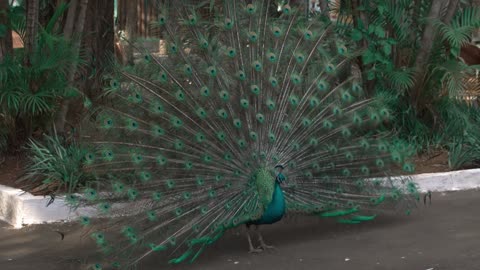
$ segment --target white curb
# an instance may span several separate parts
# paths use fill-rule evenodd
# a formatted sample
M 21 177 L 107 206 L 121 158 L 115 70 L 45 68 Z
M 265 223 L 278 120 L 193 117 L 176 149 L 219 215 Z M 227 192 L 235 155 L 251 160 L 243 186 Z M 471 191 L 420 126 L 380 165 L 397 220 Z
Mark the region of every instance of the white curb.
M 47 223 L 73 220 L 81 216 L 94 216 L 98 211 L 94 208 L 80 208 L 74 211 L 65 205 L 65 200 L 61 197 L 57 197 L 53 203 L 46 207 L 47 203 L 50 201 L 50 197 L 36 196 L 18 189 L 0 185 L 0 219 L 10 224 L 16 228 L 20 228 L 25 225 Z M 480 188 L 480 169 L 472 169 L 470 170 L 456 171 L 450 172 L 421 174 L 412 176 L 412 180 L 418 184 L 418 188 L 422 192 L 430 191 L 435 192 L 454 191 L 474 189 Z
M 480 169 L 469 169 L 471 170 L 454 171 L 450 172 L 436 173 L 429 173 L 414 175 L 411 179 L 418 184 L 418 187 L 421 192 L 425 192 L 430 191 L 434 192 L 455 191 L 474 189 L 480 188 Z
M 63 221 L 68 221 L 84 215 L 91 216 L 96 211 L 90 208 L 81 208 L 75 211 L 71 211 L 70 207 L 66 206 L 64 198 L 56 198 L 54 202 L 47 207 L 46 206 L 50 200 L 50 197 L 39 196 L 35 196 L 22 190 L 0 185 L 0 220 L 7 222 L 15 228 L 20 228 L 25 225 L 47 223 Z

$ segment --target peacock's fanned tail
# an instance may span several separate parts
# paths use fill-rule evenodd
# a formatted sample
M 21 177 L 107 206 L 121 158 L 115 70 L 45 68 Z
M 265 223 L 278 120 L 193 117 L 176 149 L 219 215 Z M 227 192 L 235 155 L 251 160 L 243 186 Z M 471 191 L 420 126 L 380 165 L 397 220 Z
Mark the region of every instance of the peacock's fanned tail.
M 417 193 L 414 185 L 406 182 L 386 180 L 393 170 L 400 168 L 409 171 L 413 168 L 407 161 L 408 146 L 400 142 L 392 141 L 382 123 L 392 117 L 379 100 L 368 99 L 362 89 L 360 74 L 352 72 L 352 60 L 358 55 L 353 44 L 336 36 L 332 25 L 322 17 L 308 18 L 288 4 L 278 5 L 272 1 L 253 1 L 252 5 L 239 0 L 223 1 L 212 8 L 195 5 L 193 1 L 168 1 L 158 9 L 162 12 L 153 24 L 166 42 L 168 56 L 145 55 L 143 60 L 135 66 L 118 71 L 105 92 L 108 102 L 94 113 L 95 128 L 85 128 L 83 136 L 91 150 L 86 156 L 86 170 L 96 176 L 97 180 L 89 185 L 81 196 L 69 195 L 70 203 L 94 205 L 107 221 L 98 226 L 85 216 L 81 222 L 92 230 L 91 236 L 109 261 L 94 266 L 99 269 L 127 267 L 154 253 L 168 254 L 172 263 L 195 260 L 202 251 L 217 240 L 228 229 L 260 218 L 273 193 L 274 166 L 283 165 L 286 178 L 284 190 L 288 211 L 336 218 L 341 223 L 357 223 L 374 219 L 370 211 L 395 202 L 403 204 Z

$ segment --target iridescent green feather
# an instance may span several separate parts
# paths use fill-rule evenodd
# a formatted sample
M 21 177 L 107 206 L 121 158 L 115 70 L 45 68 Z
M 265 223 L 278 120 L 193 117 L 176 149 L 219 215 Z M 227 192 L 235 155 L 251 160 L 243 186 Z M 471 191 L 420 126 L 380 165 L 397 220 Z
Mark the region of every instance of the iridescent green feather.
M 95 179 L 80 193 L 67 197 L 70 206 L 91 205 L 104 219 L 98 231 L 94 220 L 88 217 L 79 218 L 82 225 L 93 232 L 92 239 L 106 256 L 107 263 L 93 265 L 97 269 L 105 269 L 114 264 L 128 269 L 150 254 L 165 254 L 171 263 L 192 262 L 231 228 L 260 219 L 272 201 L 275 187 L 277 165 L 283 165 L 286 179 L 281 186 L 288 212 L 298 212 L 336 220 L 340 223 L 356 225 L 376 218 L 377 212 L 399 208 L 405 213 L 419 197 L 418 188 L 404 177 L 395 179 L 388 176 L 414 172 L 414 166 L 410 161 L 411 152 L 408 143 L 393 139 L 384 123 L 396 119 L 386 105 L 363 92 L 361 75 L 350 72 L 359 49 L 355 43 L 336 34 L 334 25 L 314 16 L 307 20 L 297 3 L 273 5 L 274 1 L 255 0 L 248 4 L 241 0 L 219 2 L 211 9 L 195 1 L 185 0 L 176 2 L 166 1 L 151 24 L 162 38 L 161 44 L 168 55 L 160 56 L 141 52 L 143 61 L 116 71 L 106 91 L 104 106 L 92 109 L 92 123 L 86 124 L 81 134 L 89 150 L 84 157 L 84 169 Z

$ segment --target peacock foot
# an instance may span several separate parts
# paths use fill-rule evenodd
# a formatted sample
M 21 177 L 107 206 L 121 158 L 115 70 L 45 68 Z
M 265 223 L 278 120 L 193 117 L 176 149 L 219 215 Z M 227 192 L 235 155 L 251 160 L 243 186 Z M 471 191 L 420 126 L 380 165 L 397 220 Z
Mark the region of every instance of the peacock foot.
M 275 247 L 270 245 L 266 245 L 264 242 L 263 244 L 260 244 L 262 245 L 258 247 L 259 249 L 266 250 L 273 250 L 277 249 Z
M 264 240 L 261 234 L 259 232 L 259 239 L 260 247 L 258 247 L 264 250 L 270 250 L 275 249 L 275 247 L 270 245 L 267 245 Z
M 249 253 L 253 254 L 257 254 L 262 252 L 264 250 L 260 248 L 250 248 Z

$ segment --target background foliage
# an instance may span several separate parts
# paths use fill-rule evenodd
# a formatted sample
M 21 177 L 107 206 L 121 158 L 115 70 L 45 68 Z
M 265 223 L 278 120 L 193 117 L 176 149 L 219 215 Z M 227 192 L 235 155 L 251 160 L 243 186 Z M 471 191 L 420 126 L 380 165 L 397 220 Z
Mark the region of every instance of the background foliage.
M 480 26 L 480 10 L 477 1 L 457 0 L 364 0 L 346 0 L 332 1 L 320 0 L 320 6 L 329 8 L 338 18 L 333 22 L 337 37 L 360 50 L 356 66 L 352 70 L 361 72 L 364 86 L 370 95 L 389 103 L 393 118 L 387 125 L 398 134 L 401 140 L 409 142 L 418 154 L 428 153 L 437 149 L 449 151 L 449 164 L 452 170 L 474 165 L 480 156 L 480 115 L 477 107 L 469 105 L 461 98 L 467 91 L 480 91 L 478 80 L 473 84 L 466 84 L 466 78 L 472 78 L 479 66 L 466 64 L 463 48 L 470 43 Z M 85 176 L 65 181 L 71 171 L 81 168 L 80 148 L 74 141 L 66 140 L 63 130 L 65 123 L 58 124 L 55 119 L 63 118 L 75 128 L 79 125 L 68 116 L 68 112 L 84 113 L 85 104 L 104 101 L 101 95 L 105 80 L 113 72 L 112 61 L 115 52 L 116 64 L 145 73 L 151 73 L 135 61 L 131 45 L 138 46 L 141 40 L 158 40 L 162 38 L 150 27 L 155 21 L 155 1 L 139 0 L 119 0 L 116 12 L 118 16 L 114 26 L 113 17 L 115 6 L 109 2 L 78 0 L 61 1 L 35 0 L 39 3 L 36 7 L 39 14 L 34 50 L 16 49 L 0 59 L 0 151 L 16 152 L 25 146 L 30 160 L 26 174 L 41 186 L 44 180 L 58 182 L 53 186 L 66 188 L 66 182 L 72 188 L 85 181 Z M 11 30 L 17 32 L 25 43 L 29 40 L 27 13 L 32 13 L 32 6 L 27 6 L 21 1 L 21 5 L 8 8 L 8 22 L 0 22 L 0 46 Z M 114 36 L 118 31 L 124 33 L 131 39 L 132 43 L 113 42 Z M 201 11 L 202 16 L 212 16 L 217 0 L 207 0 L 211 8 Z M 129 12 L 136 7 L 142 10 L 150 6 L 153 10 L 143 12 L 149 16 L 139 18 L 139 13 Z M 88 14 L 82 22 L 78 17 L 82 8 L 88 8 Z M 287 1 L 303 8 L 309 1 Z M 319 13 L 310 13 L 310 16 L 323 16 L 328 21 L 325 8 Z M 48 154 L 50 163 L 40 161 Z M 82 28 L 71 24 L 85 23 Z M 287 2 L 280 0 L 279 5 Z M 63 167 L 55 164 L 62 163 Z
M 363 76 L 365 86 L 371 94 L 387 98 L 396 117 L 394 127 L 402 138 L 406 139 L 421 153 L 440 148 L 450 150 L 451 168 L 458 168 L 478 159 L 478 150 L 460 151 L 458 149 L 477 149 L 479 134 L 478 111 L 459 99 L 468 89 L 464 81 L 474 75 L 478 65 L 469 66 L 460 59 L 462 47 L 470 42 L 472 34 L 480 27 L 480 8 L 467 1 L 445 1 L 436 18 L 431 16 L 434 1 L 384 0 L 368 0 L 366 1 L 343 1 L 340 7 L 334 6 L 339 15 L 337 23 L 339 32 L 357 42 L 357 46 L 363 49 L 363 54 L 358 60 Z M 426 62 L 418 64 L 419 57 L 429 45 L 430 42 L 431 50 L 426 52 Z M 433 30 L 430 40 L 425 39 L 425 31 Z
M 0 83 L 2 87 L 0 94 L 0 116 L 1 120 L 0 133 L 3 141 L 8 142 L 14 147 L 20 147 L 19 141 L 29 138 L 36 129 L 48 129 L 55 114 L 58 109 L 58 103 L 59 99 L 74 97 L 79 95 L 78 90 L 68 83 L 67 75 L 69 68 L 79 62 L 79 58 L 74 53 L 70 42 L 57 32 L 54 27 L 58 19 L 66 9 L 66 5 L 62 5 L 56 11 L 45 27 L 40 27 L 35 48 L 31 53 L 22 48 L 16 49 L 14 54 L 6 56 L 0 64 Z M 25 10 L 21 7 L 11 8 L 11 29 L 17 32 L 25 44 Z M 25 64 L 26 58 L 30 60 Z

